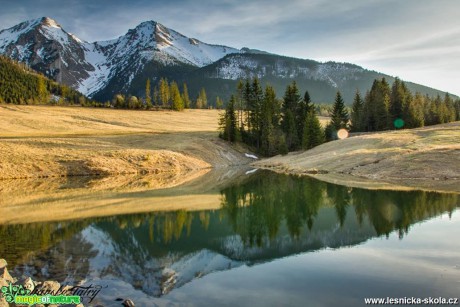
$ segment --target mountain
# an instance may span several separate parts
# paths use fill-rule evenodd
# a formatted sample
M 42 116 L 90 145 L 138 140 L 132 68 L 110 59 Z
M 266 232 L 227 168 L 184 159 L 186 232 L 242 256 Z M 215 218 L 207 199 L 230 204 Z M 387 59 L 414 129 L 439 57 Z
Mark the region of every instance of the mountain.
M 88 96 L 101 101 L 110 100 L 114 94 L 121 93 L 143 96 L 147 78 L 151 79 L 154 85 L 163 77 L 182 83 L 187 82 L 192 98 L 203 86 L 208 91 L 208 101 L 214 101 L 217 95 L 227 100 L 234 90 L 239 78 L 258 76 L 263 83 L 269 83 L 275 87 L 278 95 L 282 95 L 287 84 L 295 80 L 302 91 L 309 90 L 314 102 L 329 102 L 333 100 L 337 90 L 341 91 L 346 101 L 350 103 L 357 88 L 363 93 L 370 88 L 374 79 L 386 77 L 391 83 L 395 78 L 384 74 L 368 70 L 353 64 L 332 62 L 322 63 L 316 61 L 286 57 L 254 49 L 244 48 L 240 50 L 231 47 L 207 44 L 196 39 L 187 37 L 154 21 L 144 22 L 116 39 L 91 43 L 80 39 L 74 35 L 65 31 L 57 22 L 50 18 L 44 17 L 20 23 L 11 28 L 0 31 L 0 54 L 25 63 L 34 69 L 55 80 L 70 86 Z M 408 83 L 409 89 L 431 95 L 444 94 L 443 92 L 417 84 Z

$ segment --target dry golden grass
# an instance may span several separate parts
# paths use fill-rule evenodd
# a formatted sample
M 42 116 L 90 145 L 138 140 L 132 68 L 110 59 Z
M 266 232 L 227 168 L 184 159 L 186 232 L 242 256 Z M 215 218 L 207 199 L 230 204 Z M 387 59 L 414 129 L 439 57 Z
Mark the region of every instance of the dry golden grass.
M 188 170 L 202 169 L 214 166 L 248 163 L 244 155 L 217 138 L 218 110 L 186 110 L 182 112 L 162 111 L 156 112 L 84 108 L 76 107 L 25 106 L 8 106 L 2 105 L 0 111 L 0 179 L 50 177 L 85 175 L 97 175 L 170 172 L 183 173 Z
M 373 188 L 396 188 L 407 187 L 455 192 L 460 192 L 460 122 L 428 127 L 419 129 L 385 132 L 359 136 L 327 143 L 308 151 L 292 153 L 285 156 L 280 156 L 254 163 L 258 167 L 265 168 L 287 173 L 302 174 L 308 174 L 321 173 L 316 176 L 320 179 L 342 184 Z

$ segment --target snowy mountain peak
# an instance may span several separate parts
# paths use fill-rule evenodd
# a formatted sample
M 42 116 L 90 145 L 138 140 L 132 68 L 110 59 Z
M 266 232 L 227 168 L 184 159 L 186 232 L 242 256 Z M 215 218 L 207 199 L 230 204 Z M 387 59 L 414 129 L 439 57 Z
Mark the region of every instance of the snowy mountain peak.
M 49 17 L 42 17 L 40 20 L 40 24 L 44 26 L 55 28 L 59 28 L 62 29 L 62 28 L 56 21 Z

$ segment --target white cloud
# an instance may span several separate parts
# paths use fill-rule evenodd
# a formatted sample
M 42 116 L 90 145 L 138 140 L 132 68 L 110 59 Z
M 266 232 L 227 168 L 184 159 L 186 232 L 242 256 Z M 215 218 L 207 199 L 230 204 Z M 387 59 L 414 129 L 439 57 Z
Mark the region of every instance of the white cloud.
M 11 26 L 25 19 L 47 16 L 55 18 L 64 28 L 82 38 L 89 41 L 110 39 L 123 34 L 143 21 L 153 19 L 188 36 L 195 37 L 206 42 L 223 44 L 240 48 L 245 46 L 290 56 L 323 60 L 347 61 L 417 82 L 422 79 L 424 84 L 460 94 L 460 79 L 452 72 L 460 70 L 458 55 L 460 43 L 460 31 L 457 14 L 460 9 L 460 2 L 456 0 L 348 0 L 339 2 L 331 0 L 246 0 L 204 0 L 199 2 L 190 0 L 166 1 L 132 0 L 128 2 L 117 0 L 107 1 L 73 0 L 64 7 L 60 1 L 48 0 L 27 0 L 1 4 L 0 28 Z M 423 79 L 423 75 L 431 76 Z

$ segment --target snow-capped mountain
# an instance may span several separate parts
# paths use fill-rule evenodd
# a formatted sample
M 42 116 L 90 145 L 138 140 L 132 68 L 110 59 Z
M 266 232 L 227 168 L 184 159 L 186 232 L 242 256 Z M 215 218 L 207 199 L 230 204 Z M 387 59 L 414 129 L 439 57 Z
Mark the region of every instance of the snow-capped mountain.
M 198 68 L 212 63 L 228 54 L 241 52 L 234 48 L 223 46 L 206 44 L 196 39 L 189 38 L 154 21 L 143 22 L 134 29 L 129 30 L 125 35 L 113 40 L 90 43 L 80 39 L 74 35 L 67 32 L 54 20 L 47 17 L 23 22 L 13 27 L 0 32 L 0 53 L 19 61 L 24 62 L 33 68 L 56 80 L 66 84 L 91 97 L 106 86 L 115 78 L 120 79 L 117 83 L 123 84 L 122 88 L 117 89 L 117 93 L 126 91 L 137 74 L 141 73 L 147 63 L 152 62 L 159 63 L 164 66 L 178 66 L 185 65 Z
M 351 102 L 357 88 L 363 93 L 370 88 L 374 79 L 385 77 L 391 83 L 395 78 L 384 74 L 368 70 L 353 64 L 332 62 L 322 63 L 316 61 L 286 57 L 248 48 L 238 49 L 225 46 L 206 44 L 196 39 L 187 37 L 154 21 L 144 22 L 116 39 L 89 43 L 66 31 L 55 21 L 47 17 L 27 21 L 0 32 L 0 53 L 16 60 L 26 63 L 34 69 L 60 82 L 70 86 L 88 96 L 100 101 L 110 100 L 116 93 L 144 96 L 146 79 L 151 79 L 154 86 L 162 78 L 188 83 L 190 95 L 194 96 L 204 86 L 208 94 L 208 100 L 212 103 L 217 95 L 227 100 L 235 89 L 237 79 L 259 76 L 263 83 L 270 83 L 281 96 L 287 84 L 295 80 L 302 91 L 308 90 L 314 102 L 333 101 L 336 91 L 340 90 L 346 102 Z M 445 93 L 417 84 L 407 83 L 410 90 L 432 95 Z
M 89 78 L 89 72 L 94 71 L 94 67 L 85 59 L 88 43 L 82 41 L 75 36 L 65 31 L 52 19 L 44 17 L 39 19 L 32 20 L 21 23 L 13 27 L 0 32 L 0 53 L 19 61 L 24 62 L 33 68 L 56 80 L 76 88 L 78 87 L 80 81 Z

